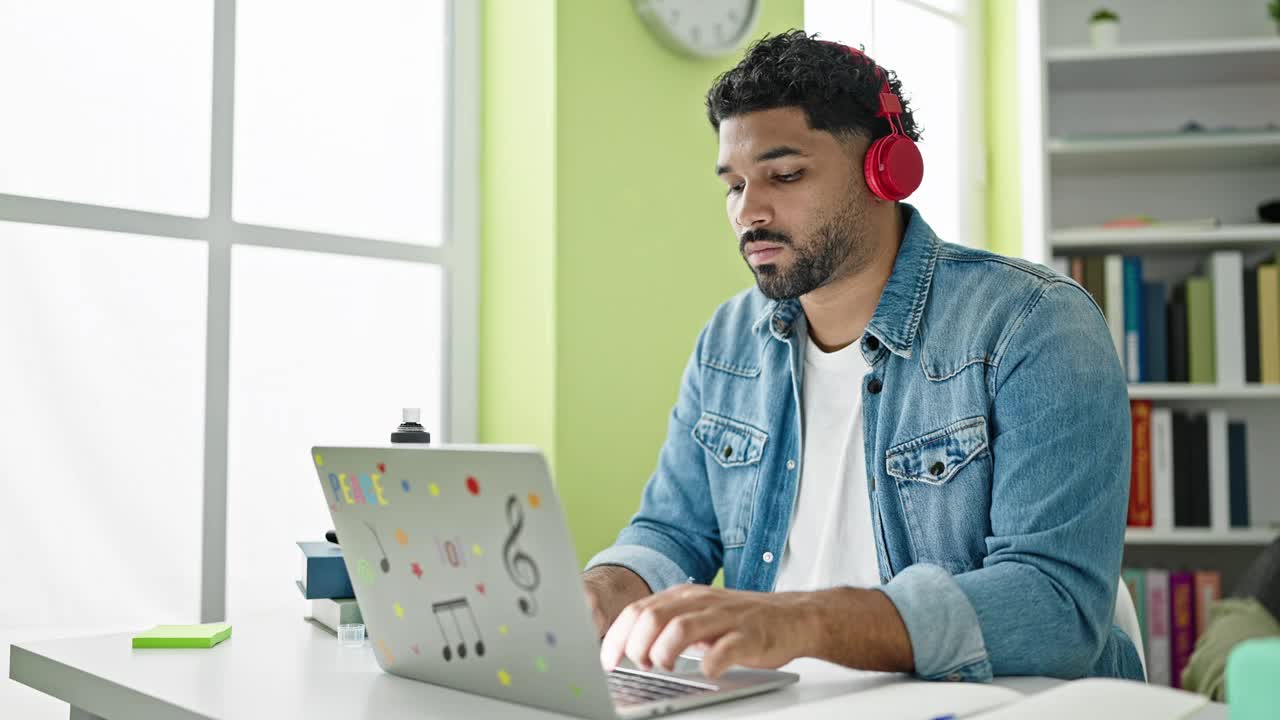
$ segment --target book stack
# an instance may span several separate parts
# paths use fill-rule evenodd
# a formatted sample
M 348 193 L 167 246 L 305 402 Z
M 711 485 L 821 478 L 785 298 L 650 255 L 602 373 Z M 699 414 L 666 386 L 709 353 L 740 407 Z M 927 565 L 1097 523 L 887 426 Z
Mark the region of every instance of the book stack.
M 1180 382 L 1237 385 L 1245 383 L 1280 383 L 1280 265 L 1273 259 L 1245 268 L 1242 251 L 1212 252 L 1196 273 L 1175 283 L 1148 280 L 1144 275 L 1142 257 L 1117 254 L 1057 258 L 1058 267 L 1088 290 L 1104 313 L 1129 383 Z
M 1180 687 L 1182 671 L 1186 667 L 1197 640 L 1207 626 L 1212 603 L 1221 597 L 1221 575 L 1215 571 L 1172 570 L 1157 568 L 1127 568 L 1122 571 L 1122 579 L 1127 585 L 1134 602 L 1143 636 L 1148 677 L 1148 683 Z
M 1244 422 L 1231 420 L 1225 410 L 1180 411 L 1165 407 L 1155 407 L 1151 400 L 1131 400 L 1132 447 L 1128 526 L 1161 530 L 1186 527 L 1223 530 L 1250 527 L 1247 460 L 1247 427 Z
M 309 603 L 309 617 L 336 632 L 340 624 L 363 623 L 361 615 L 340 546 L 326 541 L 310 542 L 300 540 L 297 544 L 302 552 L 300 575 L 296 583 L 303 596 Z

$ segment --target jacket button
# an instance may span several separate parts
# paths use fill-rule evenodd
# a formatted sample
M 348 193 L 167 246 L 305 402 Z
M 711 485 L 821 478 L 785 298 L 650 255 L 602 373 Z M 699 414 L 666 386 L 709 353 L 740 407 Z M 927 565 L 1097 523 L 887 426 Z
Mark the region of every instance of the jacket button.
M 796 466 L 796 464 L 794 460 L 788 460 L 786 464 L 787 469 L 790 470 L 794 470 Z
M 957 682 L 962 680 L 961 675 L 957 673 L 953 673 L 946 676 L 947 681 Z
M 771 551 L 767 551 L 763 553 L 762 559 L 766 563 L 772 563 L 774 559 L 774 555 Z
M 941 475 L 945 469 L 945 465 L 939 461 L 933 464 L 930 468 L 930 472 L 933 476 L 937 477 Z
M 732 449 L 730 446 L 726 446 L 723 451 L 723 454 L 726 459 L 730 458 L 732 455 Z
M 877 378 L 874 378 L 868 383 L 867 387 L 868 391 L 873 394 L 877 394 L 881 391 L 883 386 L 881 381 Z
M 866 347 L 871 351 L 878 351 L 880 344 L 877 337 L 868 335 L 866 342 Z

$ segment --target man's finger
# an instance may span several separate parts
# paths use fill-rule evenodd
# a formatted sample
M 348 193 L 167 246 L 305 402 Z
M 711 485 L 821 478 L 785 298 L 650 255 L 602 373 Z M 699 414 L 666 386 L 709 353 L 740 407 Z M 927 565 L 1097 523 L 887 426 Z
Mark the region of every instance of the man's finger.
M 644 607 L 651 598 L 647 598 L 628 605 L 614 621 L 605 634 L 600 651 L 600 660 L 605 672 L 612 672 L 617 666 L 623 655 L 626 641 L 635 622 L 640 607 Z
M 724 635 L 712 645 L 702 659 L 701 668 L 703 674 L 712 679 L 719 677 L 723 672 L 746 656 L 750 644 L 746 635 L 736 630 Z
M 682 613 L 670 620 L 657 636 L 649 650 L 648 655 L 654 665 L 671 671 L 680 654 L 696 643 L 705 642 L 713 642 L 734 627 L 734 619 L 727 612 L 711 608 Z

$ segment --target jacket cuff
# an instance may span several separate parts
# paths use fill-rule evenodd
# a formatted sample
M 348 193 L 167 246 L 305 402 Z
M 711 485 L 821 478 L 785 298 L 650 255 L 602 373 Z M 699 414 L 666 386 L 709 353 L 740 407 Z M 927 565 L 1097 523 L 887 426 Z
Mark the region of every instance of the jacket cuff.
M 918 564 L 907 568 L 879 589 L 889 597 L 905 624 L 911 641 L 916 675 L 926 680 L 976 681 L 987 682 L 992 679 L 992 669 L 976 612 L 968 598 L 949 572 L 936 565 Z
M 640 545 L 614 545 L 603 550 L 592 558 L 587 564 L 583 571 L 602 565 L 613 565 L 625 567 L 635 573 L 648 584 L 651 591 L 655 593 L 675 585 L 687 582 L 690 576 L 667 556 L 651 548 Z

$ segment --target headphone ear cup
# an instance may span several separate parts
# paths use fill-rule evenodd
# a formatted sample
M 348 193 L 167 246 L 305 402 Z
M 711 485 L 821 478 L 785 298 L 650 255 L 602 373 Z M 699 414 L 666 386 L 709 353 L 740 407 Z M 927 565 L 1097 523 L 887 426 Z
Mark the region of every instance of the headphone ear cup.
M 864 177 L 869 190 L 877 197 L 887 200 L 892 199 L 886 195 L 881 180 L 881 152 L 885 145 L 887 137 L 874 140 L 869 147 L 864 157 Z
M 876 142 L 875 166 L 874 171 L 878 190 L 873 190 L 880 197 L 887 200 L 898 201 L 910 196 L 920 186 L 923 175 L 923 161 L 918 146 L 908 136 L 895 134 L 882 138 Z M 866 172 L 871 173 L 872 169 L 867 167 Z M 873 158 L 869 152 L 868 159 Z

